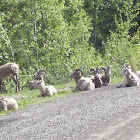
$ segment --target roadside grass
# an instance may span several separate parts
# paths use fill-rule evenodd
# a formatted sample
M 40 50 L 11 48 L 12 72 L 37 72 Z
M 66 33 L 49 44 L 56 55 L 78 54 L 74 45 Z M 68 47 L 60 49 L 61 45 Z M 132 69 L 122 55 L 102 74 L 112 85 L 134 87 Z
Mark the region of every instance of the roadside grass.
M 117 76 L 119 77 L 112 78 L 111 80 L 111 84 L 114 84 L 119 83 L 123 81 L 123 77 Z
M 60 85 L 54 85 L 54 87 L 58 90 L 58 94 L 53 96 L 49 96 L 43 97 L 40 96 L 40 91 L 37 89 L 32 90 L 28 89 L 21 90 L 20 92 L 16 93 L 14 92 L 14 88 L 11 93 L 8 93 L 0 94 L 0 97 L 10 97 L 15 98 L 19 106 L 18 110 L 22 110 L 28 108 L 28 107 L 33 105 L 45 103 L 54 101 L 56 99 L 65 97 L 69 94 L 72 94 L 74 92 L 75 82 L 76 81 L 72 80 L 67 83 L 64 83 Z M 111 84 L 118 83 L 120 83 L 122 80 L 122 78 L 118 77 L 114 78 L 112 78 Z M 0 111 L 0 116 L 10 114 L 8 113 L 12 112 L 16 110 L 9 110 L 7 111 Z
M 30 106 L 43 103 L 51 102 L 55 100 L 56 99 L 65 97 L 69 94 L 73 93 L 75 85 L 75 82 L 73 81 L 68 82 L 70 83 L 66 83 L 59 85 L 54 85 L 54 87 L 58 90 L 58 94 L 53 96 L 48 96 L 44 97 L 40 96 L 40 91 L 37 89 L 32 90 L 28 89 L 21 90 L 21 91 L 16 93 L 13 91 L 10 93 L 8 93 L 0 94 L 0 97 L 10 97 L 16 99 L 17 102 L 19 106 L 18 110 L 20 110 L 28 108 Z M 8 113 L 12 112 L 16 110 L 9 110 L 7 111 L 0 111 L 0 116 L 10 114 Z

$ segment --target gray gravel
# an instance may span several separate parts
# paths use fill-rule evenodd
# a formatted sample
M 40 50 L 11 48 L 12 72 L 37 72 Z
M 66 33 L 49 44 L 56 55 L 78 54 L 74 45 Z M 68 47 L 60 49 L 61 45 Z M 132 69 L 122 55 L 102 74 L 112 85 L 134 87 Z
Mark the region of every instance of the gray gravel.
M 136 140 L 140 139 L 140 87 L 116 88 L 116 85 L 111 85 L 113 86 L 104 87 L 96 89 L 92 91 L 87 91 L 80 93 L 74 93 L 63 98 L 55 100 L 54 102 L 33 106 L 25 110 L 13 112 L 8 115 L 0 117 L 0 140 L 62 140 Z

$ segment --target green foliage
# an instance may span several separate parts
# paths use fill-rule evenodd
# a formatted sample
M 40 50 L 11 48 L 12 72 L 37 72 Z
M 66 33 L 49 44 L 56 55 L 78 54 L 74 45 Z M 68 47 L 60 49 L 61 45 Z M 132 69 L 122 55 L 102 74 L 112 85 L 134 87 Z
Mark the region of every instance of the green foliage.
M 68 75 L 77 68 L 83 69 L 85 75 L 89 74 L 89 69 L 93 67 L 98 67 L 105 66 L 109 64 L 112 64 L 117 74 L 118 67 L 120 68 L 124 63 L 128 63 L 133 66 L 134 70 L 139 68 L 138 58 L 139 54 L 139 6 L 140 2 L 136 1 L 138 0 L 132 1 L 96 0 L 97 1 L 87 0 L 48 0 L 15 0 L 0 0 L 0 5 L 0 65 L 10 62 L 14 62 L 20 65 L 20 72 L 19 76 L 20 84 L 23 89 L 29 86 L 29 81 L 31 81 L 36 70 L 42 68 L 47 70 L 48 74 L 44 81 L 49 84 L 63 83 L 69 81 Z M 14 86 L 13 82 L 6 78 L 4 81 L 7 92 L 11 92 L 10 88 Z M 93 45 L 92 36 L 94 32 L 96 40 Z M 95 23 L 96 29 L 92 28 Z M 93 15 L 93 9 L 95 12 Z
M 128 64 L 132 66 L 133 70 L 138 70 L 140 67 L 139 61 L 140 51 L 140 43 L 139 39 L 140 31 L 138 27 L 137 31 L 132 35 L 131 36 L 130 31 L 134 26 L 138 25 L 137 24 L 134 20 L 137 16 L 139 13 L 137 10 L 137 6 L 135 9 L 132 8 L 133 4 L 131 1 L 130 3 L 126 3 L 126 5 L 122 11 L 120 12 L 120 16 L 119 20 L 116 20 L 116 23 L 117 27 L 115 32 L 111 32 L 110 38 L 108 38 L 108 40 L 105 44 L 106 50 L 106 54 L 104 58 L 109 62 L 107 63 L 112 63 L 115 68 L 116 65 L 116 74 L 119 67 L 123 68 L 121 67 L 125 64 Z M 125 20 L 123 20 L 122 15 L 125 17 Z

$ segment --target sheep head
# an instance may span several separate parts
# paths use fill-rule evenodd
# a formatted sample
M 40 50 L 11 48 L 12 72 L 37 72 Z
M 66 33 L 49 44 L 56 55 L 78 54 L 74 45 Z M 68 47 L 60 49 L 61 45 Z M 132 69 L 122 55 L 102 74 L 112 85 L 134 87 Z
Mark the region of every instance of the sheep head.
M 44 73 L 48 74 L 47 73 L 45 69 L 41 69 L 37 71 L 34 75 L 35 79 L 40 80 L 42 80 L 42 74 Z
M 111 75 L 111 66 L 110 64 L 107 68 L 103 67 L 102 66 L 102 70 L 104 70 L 105 76 L 110 77 Z
M 83 73 L 84 72 L 80 69 L 75 69 L 75 71 L 68 77 L 70 78 L 74 78 L 76 82 L 76 84 L 81 77 L 82 77 Z
M 125 65 L 122 70 L 121 73 L 122 76 L 126 76 L 127 74 L 130 75 L 132 71 L 131 67 L 129 65 Z
M 3 110 L 7 111 L 5 99 L 4 101 L 4 98 L 0 98 L 0 110 Z
M 95 78 L 99 78 L 100 77 L 100 73 L 101 69 L 100 68 L 96 68 L 96 69 L 93 68 L 89 70 L 92 72 L 93 72 Z
M 80 69 L 75 69 L 75 71 L 68 77 L 71 78 L 76 78 L 78 76 L 82 76 L 83 75 L 83 71 Z

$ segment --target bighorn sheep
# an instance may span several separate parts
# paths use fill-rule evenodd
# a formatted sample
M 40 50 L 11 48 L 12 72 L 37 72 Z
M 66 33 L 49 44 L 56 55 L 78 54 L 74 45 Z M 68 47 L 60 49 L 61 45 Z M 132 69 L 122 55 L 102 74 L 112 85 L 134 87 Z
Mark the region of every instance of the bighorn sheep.
M 0 67 L 0 89 L 2 93 L 2 82 L 4 78 L 11 77 L 14 82 L 16 85 L 16 93 L 19 89 L 20 92 L 20 88 L 18 78 L 19 66 L 17 64 L 13 63 L 9 63 L 5 64 L 1 66 Z
M 101 79 L 103 83 L 101 84 L 104 86 L 106 86 L 110 85 L 111 79 L 111 65 L 110 65 L 106 68 L 102 67 L 102 70 L 104 70 L 104 74 L 102 75 Z
M 0 110 L 4 110 L 5 111 L 9 110 L 18 109 L 18 105 L 15 99 L 11 98 L 0 98 Z
M 127 65 L 125 66 L 124 67 L 121 72 L 121 75 L 125 77 L 124 78 L 122 85 L 118 86 L 121 87 L 130 87 L 140 85 L 140 78 L 133 72 L 132 71 L 131 67 Z
M 38 80 L 32 80 L 31 82 L 30 80 L 29 86 L 30 90 L 38 88 L 37 87 L 37 82 L 36 81 Z
M 69 77 L 70 78 L 74 78 L 76 83 L 76 86 L 75 91 L 81 90 L 79 91 L 86 90 L 93 90 L 95 87 L 95 85 L 90 78 L 84 77 L 82 77 L 83 73 L 84 72 L 80 69 L 76 69 Z
M 89 71 L 93 72 L 94 76 L 94 79 L 92 80 L 95 85 L 95 88 L 98 88 L 102 86 L 102 82 L 100 73 L 100 69 L 98 68 L 96 68 L 96 70 L 93 68 Z
M 31 81 L 30 80 L 29 86 L 30 90 L 37 88 L 37 84 L 36 86 L 37 82 L 35 81 L 40 80 L 43 82 L 41 83 L 45 85 L 43 77 L 43 73 L 44 73 L 48 74 L 47 73 L 45 69 L 41 69 L 37 71 L 34 75 L 35 80 Z
M 47 86 L 45 86 L 42 82 L 42 80 L 38 80 L 36 81 L 37 87 L 41 92 L 41 96 L 49 96 L 56 95 L 57 94 L 57 90 L 52 86 L 51 85 Z

